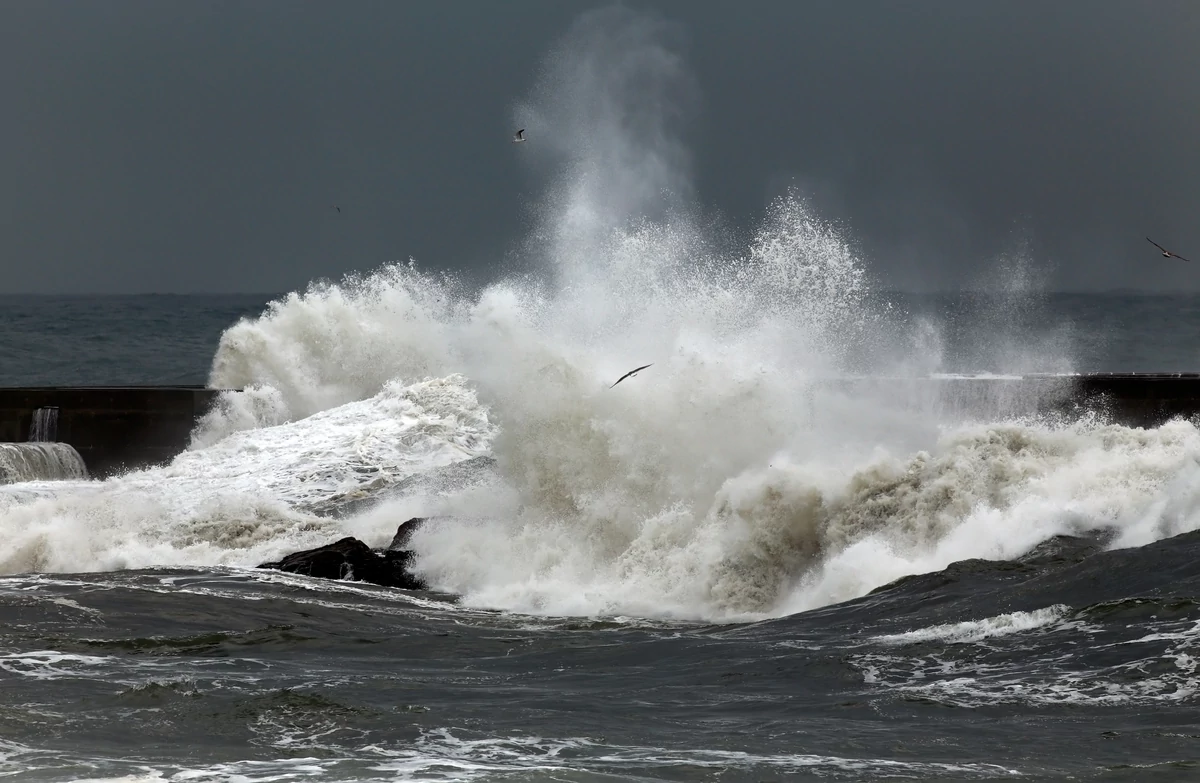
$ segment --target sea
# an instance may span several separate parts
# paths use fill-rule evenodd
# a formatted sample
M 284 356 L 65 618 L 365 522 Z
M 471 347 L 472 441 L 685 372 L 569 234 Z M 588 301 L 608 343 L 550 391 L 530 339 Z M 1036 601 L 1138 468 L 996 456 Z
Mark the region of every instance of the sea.
M 683 69 L 659 34 L 633 11 L 620 8 L 578 23 L 519 112 L 529 143 L 512 146 L 546 182 L 530 207 L 528 236 L 470 275 L 403 260 L 286 291 L 244 295 L 4 296 L 0 299 L 0 385 L 203 385 L 222 391 L 170 463 L 100 479 L 38 461 L 0 486 L 0 777 L 17 781 L 436 781 L 606 783 L 610 781 L 1200 781 L 1200 426 L 1184 418 L 1141 429 L 1086 411 L 941 398 L 956 377 L 1200 371 L 1200 295 L 1054 292 L 1032 242 L 968 263 L 977 273 L 967 291 L 904 294 L 886 285 L 887 258 L 863 254 L 853 225 L 827 219 L 802 190 L 787 190 L 746 224 L 707 217 L 670 110 Z M 385 548 L 405 520 L 425 518 L 408 543 L 423 591 L 313 578 L 257 566 L 349 536 Z
M 827 400 L 816 416 L 801 403 L 809 379 L 841 370 L 884 375 L 1195 371 L 1195 342 L 1170 336 L 1197 319 L 1200 296 L 1015 292 L 916 294 L 865 291 L 833 236 L 784 249 L 804 275 L 779 279 L 761 259 L 741 259 L 736 275 L 658 267 L 653 290 L 634 302 L 622 270 L 591 270 L 575 285 L 510 281 L 468 290 L 405 263 L 287 294 L 4 298 L 0 313 L 0 375 L 5 385 L 205 384 L 228 390 L 171 464 L 107 479 L 37 479 L 0 485 L 0 776 L 19 781 L 335 781 L 1200 780 L 1200 430 L 1189 421 L 1136 430 L 1088 416 L 1051 420 L 923 413 L 890 398 Z M 429 591 L 406 591 L 257 569 L 255 565 L 350 535 L 384 547 L 402 521 L 429 517 L 412 542 Z M 646 259 L 661 258 L 662 237 L 626 237 Z M 653 365 L 610 389 L 624 370 Z

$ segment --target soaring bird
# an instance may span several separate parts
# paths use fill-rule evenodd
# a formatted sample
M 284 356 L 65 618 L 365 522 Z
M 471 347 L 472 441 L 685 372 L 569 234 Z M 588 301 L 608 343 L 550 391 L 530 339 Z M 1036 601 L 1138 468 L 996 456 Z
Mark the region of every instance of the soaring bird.
M 653 364 L 648 364 L 630 371 L 617 380 L 610 388 L 614 387 L 622 381 L 637 374 L 640 371 L 647 368 Z
M 514 135 L 512 141 L 514 143 L 520 143 L 526 141 L 523 135 L 526 129 L 519 129 Z
M 1147 240 L 1161 251 L 1161 256 L 1168 258 L 1175 258 L 1186 262 L 1190 262 L 1189 259 L 1184 258 L 1162 247 L 1148 237 Z
M 330 205 L 339 213 L 341 213 L 341 210 L 339 206 L 335 205 Z

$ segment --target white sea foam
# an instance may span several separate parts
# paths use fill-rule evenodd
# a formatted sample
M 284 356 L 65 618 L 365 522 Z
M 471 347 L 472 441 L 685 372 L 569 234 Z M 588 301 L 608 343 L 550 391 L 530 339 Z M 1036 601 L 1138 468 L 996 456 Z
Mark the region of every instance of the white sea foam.
M 942 385 L 894 381 L 853 389 L 823 382 L 846 375 L 903 378 L 944 372 L 937 323 L 909 324 L 870 302 L 871 280 L 846 227 L 825 220 L 795 192 L 775 200 L 747 242 L 715 230 L 693 202 L 687 150 L 678 134 L 694 105 L 694 86 L 661 28 L 630 10 L 587 14 L 558 49 L 523 108 L 538 140 L 522 147 L 523 157 L 554 174 L 523 252 L 531 276 L 497 280 L 475 293 L 404 263 L 289 295 L 227 330 L 212 364 L 211 385 L 235 388 L 198 427 L 190 449 L 169 466 L 99 483 L 16 485 L 0 493 L 0 572 L 87 570 L 163 565 L 250 565 L 351 532 L 382 544 L 406 517 L 434 513 L 449 516 L 416 533 L 417 567 L 435 586 L 464 595 L 464 604 L 547 614 L 737 619 L 778 615 L 850 598 L 904 575 L 939 569 L 963 557 L 1011 558 L 1053 535 L 1114 527 L 1129 546 L 1200 527 L 1200 430 L 1184 421 L 1145 431 L 1090 420 L 1049 422 L 1006 418 L 970 404 L 947 407 Z M 499 481 L 438 497 L 409 496 L 344 523 L 310 514 L 321 501 L 375 493 L 419 471 L 483 453 L 494 454 Z M 1004 334 L 1004 313 L 993 314 L 995 351 L 980 354 L 980 371 L 995 375 L 1071 372 L 1062 330 L 1053 327 L 1025 351 Z M 647 362 L 652 366 L 612 389 L 614 379 Z M 1008 299 L 1024 295 L 1023 266 Z
M 107 657 L 64 653 L 52 650 L 39 650 L 34 651 L 11 653 L 0 653 L 0 670 L 13 675 L 43 680 L 58 679 L 78 676 L 78 669 L 107 666 L 114 660 Z
M 1193 701 L 1200 692 L 1196 659 L 1193 655 L 1200 625 L 1196 621 L 1154 622 L 1159 631 L 1132 640 L 1110 641 L 1106 629 L 1058 619 L 1040 622 L 1036 612 L 1010 620 L 1011 625 L 1031 626 L 1017 631 L 1009 629 L 1005 633 L 1037 631 L 1054 637 L 1041 646 L 1024 645 L 1020 656 L 1004 655 L 962 659 L 933 654 L 905 657 L 903 637 L 886 637 L 879 640 L 898 649 L 895 654 L 875 653 L 856 656 L 853 660 L 867 684 L 892 691 L 907 692 L 957 706 L 975 707 L 999 703 L 1047 705 L 1111 706 L 1137 704 L 1152 705 Z M 949 642 L 981 640 L 954 639 L 951 629 L 943 628 L 940 636 Z M 1098 666 L 1087 662 L 1093 655 L 1106 663 Z M 1063 634 L 1077 634 L 1073 640 Z
M 981 620 L 939 625 L 902 633 L 874 637 L 873 641 L 890 645 L 903 645 L 934 641 L 950 643 L 972 643 L 996 637 L 1021 633 L 1061 622 L 1070 609 L 1065 606 L 1057 605 L 1028 612 L 1012 612 Z
M 423 555 L 420 566 L 438 583 L 466 592 L 468 603 L 542 612 L 572 614 L 602 612 L 714 618 L 750 617 L 788 613 L 854 597 L 902 576 L 936 570 L 965 558 L 1005 559 L 1019 556 L 1051 536 L 1105 528 L 1146 529 L 1148 516 L 1179 477 L 1200 473 L 1193 456 L 1200 447 L 1200 432 L 1181 421 L 1148 432 L 1084 422 L 1056 429 L 1019 424 L 960 426 L 934 440 L 929 449 L 894 457 L 883 450 L 861 461 L 832 454 L 825 458 L 792 459 L 776 452 L 770 465 L 746 468 L 707 493 L 667 500 L 638 518 L 635 502 L 662 490 L 643 473 L 630 477 L 627 491 L 642 493 L 630 501 L 609 490 L 592 516 L 533 517 L 528 507 L 509 509 L 520 524 L 489 520 L 467 524 L 439 523 L 421 531 L 413 541 Z M 1200 527 L 1200 513 L 1169 519 L 1171 532 Z
M 373 745 L 349 748 L 293 730 L 271 744 L 289 754 L 279 759 L 256 759 L 160 770 L 145 762 L 87 759 L 89 767 L 114 768 L 109 775 L 77 779 L 84 783 L 128 783 L 207 780 L 235 780 L 249 783 L 310 778 L 347 780 L 435 782 L 486 779 L 542 773 L 550 778 L 590 776 L 596 768 L 616 776 L 627 776 L 629 769 L 662 770 L 680 769 L 705 770 L 715 774 L 730 770 L 761 773 L 867 774 L 880 778 L 949 775 L 969 779 L 989 779 L 1018 775 L 1019 771 L 988 763 L 931 763 L 881 758 L 858 758 L 811 754 L 757 754 L 744 752 L 607 745 L 584 738 L 555 739 L 532 736 L 518 736 L 462 740 L 451 730 L 425 732 L 412 748 L 398 749 Z M 61 760 L 42 753 L 39 766 L 49 766 Z M 13 758 L 20 758 L 27 749 L 14 745 Z M 339 729 L 331 723 L 327 733 L 335 736 Z M 79 762 L 65 753 L 62 763 Z
M 384 489 L 409 476 L 487 452 L 494 427 L 460 375 L 406 384 L 391 382 L 369 399 L 339 406 L 293 422 L 232 434 L 209 446 L 186 451 L 167 466 L 98 482 L 11 485 L 0 491 L 0 573 L 106 570 L 164 565 L 254 565 L 297 549 L 324 543 L 341 532 L 336 523 L 305 511 L 313 502 L 360 496 Z
M 413 264 L 388 266 L 366 277 L 350 277 L 338 285 L 316 282 L 304 294 L 294 293 L 270 304 L 261 318 L 242 321 L 225 331 L 212 367 L 210 386 L 227 389 L 249 387 L 245 392 L 228 396 L 216 412 L 204 421 L 194 437 L 199 446 L 214 442 L 231 431 L 281 423 L 371 397 L 398 378 L 413 380 L 450 374 L 456 364 L 446 337 L 447 326 L 463 303 L 452 281 L 422 274 Z
M 375 769 L 421 779 L 441 771 L 453 770 L 455 776 L 472 777 L 507 772 L 527 772 L 537 770 L 562 773 L 581 768 L 610 770 L 623 774 L 630 770 L 687 769 L 757 771 L 761 774 L 812 772 L 869 774 L 880 777 L 903 777 L 953 774 L 987 778 L 1015 775 L 1018 771 L 987 763 L 945 764 L 916 762 L 879 758 L 859 758 L 812 754 L 759 754 L 735 750 L 662 748 L 646 746 L 614 745 L 588 738 L 555 738 L 527 736 L 465 738 L 453 729 L 426 731 L 411 749 L 396 751 L 375 747 L 365 749 L 393 759 L 379 764 Z

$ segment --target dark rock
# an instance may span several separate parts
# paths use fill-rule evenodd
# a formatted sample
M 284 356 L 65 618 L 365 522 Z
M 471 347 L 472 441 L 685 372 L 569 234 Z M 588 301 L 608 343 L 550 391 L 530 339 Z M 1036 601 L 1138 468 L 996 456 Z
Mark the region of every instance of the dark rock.
M 403 589 L 426 589 L 427 585 L 410 571 L 410 567 L 415 554 L 411 551 L 404 550 L 386 550 L 380 555 L 383 559 L 387 569 L 391 572 L 393 578 L 397 583 L 404 579 L 410 586 Z
M 378 556 L 382 558 L 384 571 L 387 578 L 391 580 L 386 585 L 403 589 L 414 590 L 422 590 L 427 589 L 428 585 L 411 571 L 411 564 L 414 558 L 414 553 L 407 550 L 398 551 L 386 550 Z
M 261 564 L 257 567 L 277 570 L 320 578 L 364 582 L 403 589 L 417 590 L 426 588 L 425 583 L 408 570 L 413 556 L 411 552 L 390 550 L 378 553 L 356 538 L 346 537 L 334 543 L 314 549 L 294 553 L 277 562 Z
M 416 531 L 426 520 L 426 518 L 411 518 L 399 526 L 393 539 L 387 548 L 388 551 L 401 550 L 406 549 L 412 536 Z
M 1114 537 L 1113 531 L 1097 531 L 1080 536 L 1064 535 L 1056 535 L 1039 544 L 1032 550 L 1017 560 L 1021 562 L 1037 566 L 1064 565 L 1079 562 L 1105 549 Z

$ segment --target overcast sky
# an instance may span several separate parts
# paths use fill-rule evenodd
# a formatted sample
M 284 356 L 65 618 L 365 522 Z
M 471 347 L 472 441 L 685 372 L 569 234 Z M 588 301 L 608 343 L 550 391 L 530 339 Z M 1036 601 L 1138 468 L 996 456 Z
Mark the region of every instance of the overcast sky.
M 540 195 L 546 171 L 529 167 L 509 140 L 515 110 L 537 81 L 539 64 L 579 15 L 602 4 L 562 0 L 438 0 L 434 2 L 8 0 L 0 5 L 0 292 L 276 292 L 412 256 L 423 266 L 489 271 L 529 231 L 527 203 Z M 824 1 L 626 2 L 676 23 L 678 44 L 699 94 L 686 130 L 697 202 L 740 226 L 753 226 L 770 198 L 794 183 L 827 215 L 846 222 L 872 271 L 892 287 L 924 289 L 974 285 L 1003 252 L 1027 241 L 1056 288 L 1200 288 L 1200 2 L 1189 0 Z M 1147 235 L 1198 263 L 1171 262 L 1157 256 Z

